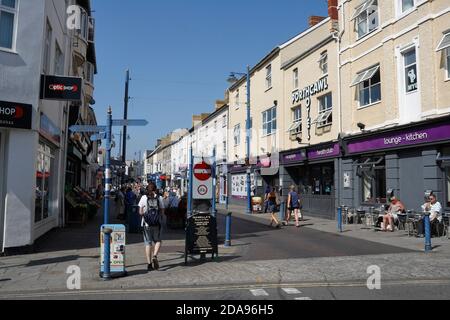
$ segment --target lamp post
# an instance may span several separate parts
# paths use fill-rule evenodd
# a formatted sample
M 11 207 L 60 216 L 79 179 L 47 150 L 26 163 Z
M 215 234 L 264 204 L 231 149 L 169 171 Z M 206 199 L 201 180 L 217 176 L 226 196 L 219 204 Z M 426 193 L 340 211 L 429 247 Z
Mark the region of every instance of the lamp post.
M 250 157 L 250 141 L 251 119 L 251 108 L 250 99 L 251 89 L 250 84 L 251 86 L 250 77 L 250 66 L 247 67 L 247 73 L 240 73 L 232 72 L 229 77 L 228 82 L 235 84 L 238 80 L 236 76 L 246 77 L 247 83 L 247 108 L 246 131 L 246 164 L 248 167 L 246 180 L 247 190 L 247 206 L 246 213 L 251 215 L 252 211 L 251 190 L 251 180 Z

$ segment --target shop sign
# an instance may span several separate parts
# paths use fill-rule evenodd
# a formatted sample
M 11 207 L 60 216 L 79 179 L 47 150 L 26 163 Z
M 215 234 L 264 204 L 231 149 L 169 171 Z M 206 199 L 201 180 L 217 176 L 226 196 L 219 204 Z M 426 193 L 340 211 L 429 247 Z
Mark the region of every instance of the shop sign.
M 67 101 L 80 101 L 81 99 L 82 78 L 72 77 L 60 77 L 54 76 L 42 75 L 41 80 L 41 94 L 40 99 L 52 100 Z
M 242 199 L 247 197 L 247 174 L 235 174 L 237 175 L 232 175 L 231 188 L 231 194 L 233 197 Z M 255 187 L 255 174 L 250 174 L 251 180 L 251 185 Z
M 327 158 L 338 157 L 340 154 L 340 147 L 339 143 L 334 143 L 336 144 L 325 147 L 322 147 L 318 149 L 314 149 L 308 150 L 308 159 L 311 160 L 315 160 Z
M 352 154 L 385 149 L 389 149 L 428 143 L 432 143 L 444 140 L 450 140 L 450 124 L 441 124 L 439 125 L 429 126 L 416 129 L 407 129 L 400 131 L 377 136 L 348 143 L 348 153 Z
M 60 144 L 61 138 L 61 131 L 45 114 L 41 114 L 40 133 L 41 135 L 50 141 L 58 145 Z
M 326 90 L 328 90 L 329 87 L 328 82 L 328 77 L 324 77 L 315 83 L 306 87 L 302 90 L 298 90 L 293 93 L 292 96 L 292 104 L 296 104 L 303 100 L 311 97 Z
M 282 164 L 287 164 L 301 162 L 306 160 L 306 157 L 304 152 L 300 151 L 295 153 L 284 155 L 282 157 Z
M 32 107 L 31 105 L 12 102 L 0 101 L 0 127 L 12 128 L 25 129 L 32 129 Z

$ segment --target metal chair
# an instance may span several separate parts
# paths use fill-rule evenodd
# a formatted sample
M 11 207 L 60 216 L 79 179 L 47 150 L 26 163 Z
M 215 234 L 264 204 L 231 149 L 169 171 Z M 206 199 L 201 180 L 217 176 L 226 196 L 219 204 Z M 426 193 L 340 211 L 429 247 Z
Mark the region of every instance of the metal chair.
M 417 236 L 418 234 L 418 230 L 417 226 L 418 220 L 416 216 L 416 213 L 412 210 L 408 210 L 407 213 L 407 218 L 406 223 L 408 235 L 408 237 Z

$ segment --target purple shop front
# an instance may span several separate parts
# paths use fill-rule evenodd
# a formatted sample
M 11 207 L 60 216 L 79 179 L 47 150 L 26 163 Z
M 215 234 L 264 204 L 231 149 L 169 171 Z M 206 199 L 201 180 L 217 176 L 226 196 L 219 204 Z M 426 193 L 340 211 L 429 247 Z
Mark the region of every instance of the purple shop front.
M 354 154 L 387 149 L 393 149 L 408 146 L 412 146 L 422 144 L 433 143 L 448 140 L 450 140 L 450 124 L 443 124 L 423 127 L 414 129 L 407 129 L 396 132 L 389 133 L 348 143 L 348 154 Z

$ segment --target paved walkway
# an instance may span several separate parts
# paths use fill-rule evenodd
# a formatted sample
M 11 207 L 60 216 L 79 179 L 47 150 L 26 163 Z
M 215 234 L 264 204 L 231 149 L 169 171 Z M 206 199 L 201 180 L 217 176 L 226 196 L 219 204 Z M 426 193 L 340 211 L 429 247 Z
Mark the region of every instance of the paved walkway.
M 148 274 L 145 270 L 146 266 L 140 234 L 127 236 L 127 269 L 129 273 L 128 277 L 108 282 L 102 281 L 99 277 L 99 230 L 102 218 L 100 214 L 88 226 L 81 228 L 70 228 L 52 231 L 37 246 L 38 252 L 34 254 L 0 258 L 0 299 L 16 295 L 38 292 L 67 292 L 66 282 L 68 277 L 66 271 L 69 266 L 76 265 L 82 269 L 82 290 L 108 291 L 115 290 L 121 291 L 142 288 L 169 288 L 238 285 L 279 284 L 302 283 L 306 284 L 365 283 L 368 277 L 367 270 L 368 266 L 377 265 L 382 269 L 382 281 L 412 281 L 431 280 L 444 281 L 450 279 L 450 267 L 449 240 L 434 239 L 433 245 L 439 246 L 430 255 L 419 251 L 397 254 L 274 260 L 266 261 L 232 261 L 242 253 L 245 244 L 233 240 L 233 248 L 219 247 L 219 258 L 215 261 L 200 262 L 196 260 L 184 267 L 184 231 L 167 231 L 160 256 L 162 270 Z M 423 240 L 405 237 L 401 232 L 391 234 L 377 233 L 367 230 L 361 230 L 361 226 L 348 226 L 344 234 L 337 234 L 334 222 L 320 219 L 307 218 L 303 227 L 334 233 L 340 237 L 351 237 L 357 239 L 367 239 L 415 250 L 423 250 Z M 268 223 L 267 215 L 246 215 L 235 208 L 234 215 L 242 218 L 261 223 Z

